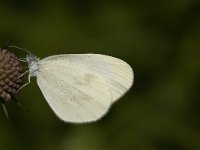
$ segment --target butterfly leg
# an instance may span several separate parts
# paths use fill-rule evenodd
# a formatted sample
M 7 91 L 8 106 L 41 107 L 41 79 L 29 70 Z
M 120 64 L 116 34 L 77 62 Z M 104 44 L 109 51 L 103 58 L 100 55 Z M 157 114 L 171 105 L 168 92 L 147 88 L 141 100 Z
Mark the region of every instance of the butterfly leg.
M 18 60 L 22 62 L 29 62 L 25 59 L 27 58 L 19 58 Z
M 18 77 L 16 78 L 21 78 L 22 77 L 28 72 L 30 71 L 28 70 L 27 70 Z
M 28 81 L 28 82 L 23 85 L 18 89 L 16 93 L 20 92 L 19 91 L 30 83 L 30 76 L 29 74 Z
M 28 77 L 28 82 L 20 87 L 17 91 L 16 93 L 20 91 L 18 90 L 20 90 L 24 87 L 30 83 L 30 77 Z M 18 77 L 16 78 L 21 78 L 22 77 L 28 72 L 30 71 L 28 70 L 26 71 Z

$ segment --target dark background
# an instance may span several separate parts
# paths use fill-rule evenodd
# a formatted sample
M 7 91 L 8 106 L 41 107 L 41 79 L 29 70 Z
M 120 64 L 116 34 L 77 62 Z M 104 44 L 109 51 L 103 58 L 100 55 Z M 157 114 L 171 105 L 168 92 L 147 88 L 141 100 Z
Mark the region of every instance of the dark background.
M 94 1 L 88 0 L 84 1 L 80 0 L 58 0 L 54 2 L 47 0 L 1 0 L 0 5 L 0 44 L 2 48 L 10 39 L 18 45 L 24 46 L 39 57 L 43 58 L 51 55 L 65 53 L 98 53 L 110 55 L 123 59 L 133 67 L 135 74 L 135 80 L 132 89 L 112 107 L 109 113 L 101 120 L 95 123 L 76 125 L 62 122 L 56 117 L 47 104 L 38 87 L 33 77 L 31 84 L 25 88 L 18 94 L 17 99 L 29 108 L 30 112 L 25 111 L 12 102 L 6 105 L 11 119 L 7 121 L 2 109 L 0 109 L 0 150 L 20 150 L 24 149 L 35 150 L 53 149 L 60 150 L 172 150 L 200 150 L 200 91 L 200 12 L 200 2 L 197 0 L 175 0 L 161 1 L 157 0 L 147 1 L 142 0 L 136 1 L 122 1 L 108 0 Z M 20 57 L 25 57 L 26 53 L 15 49 L 14 53 Z

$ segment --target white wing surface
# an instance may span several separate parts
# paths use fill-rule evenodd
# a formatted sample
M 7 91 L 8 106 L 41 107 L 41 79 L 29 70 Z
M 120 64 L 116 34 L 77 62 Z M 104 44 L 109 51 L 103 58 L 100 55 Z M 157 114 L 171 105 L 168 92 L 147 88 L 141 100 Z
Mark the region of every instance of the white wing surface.
M 41 60 L 40 63 L 42 65 L 49 64 L 53 63 L 56 66 L 64 67 L 69 66 L 74 67 L 78 67 L 88 71 L 91 71 L 97 74 L 103 78 L 106 82 L 111 92 L 112 96 L 112 102 L 114 102 L 117 100 L 122 96 L 129 90 L 133 83 L 133 79 L 134 77 L 132 68 L 125 62 L 122 60 L 114 57 L 98 54 L 64 54 L 62 55 L 57 55 L 51 56 Z
M 40 62 L 39 70 L 37 73 L 37 82 L 42 92 L 48 103 L 58 117 L 62 120 L 67 121 L 65 122 L 81 123 L 94 121 L 100 119 L 108 110 L 111 104 L 112 100 L 112 95 L 107 83 L 100 75 L 94 72 L 76 65 L 68 60 L 68 58 L 63 59 L 61 55 L 60 59 L 59 57 L 56 59 L 62 61 L 59 63 L 53 59 L 49 60 L 45 59 Z

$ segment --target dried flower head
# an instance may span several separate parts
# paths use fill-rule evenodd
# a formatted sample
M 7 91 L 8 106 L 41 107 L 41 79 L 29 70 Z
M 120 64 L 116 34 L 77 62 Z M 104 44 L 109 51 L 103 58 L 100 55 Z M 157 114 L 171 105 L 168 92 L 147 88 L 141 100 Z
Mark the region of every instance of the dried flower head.
M 12 53 L 5 49 L 1 50 L 0 48 L 0 96 L 4 101 L 8 101 L 11 100 L 11 95 L 15 95 L 16 93 L 22 85 L 23 83 L 23 78 L 22 76 L 23 68 L 18 58 Z

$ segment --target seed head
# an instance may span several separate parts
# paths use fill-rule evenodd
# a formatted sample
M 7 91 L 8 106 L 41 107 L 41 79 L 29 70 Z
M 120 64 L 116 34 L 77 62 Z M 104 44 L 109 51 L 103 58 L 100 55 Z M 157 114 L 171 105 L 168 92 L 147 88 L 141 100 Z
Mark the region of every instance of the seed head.
M 17 56 L 16 56 L 12 53 L 5 49 L 1 50 L 0 48 L 0 96 L 3 100 L 7 101 L 11 100 L 11 95 L 15 95 L 18 90 L 23 84 L 23 78 L 22 76 L 23 68 Z

